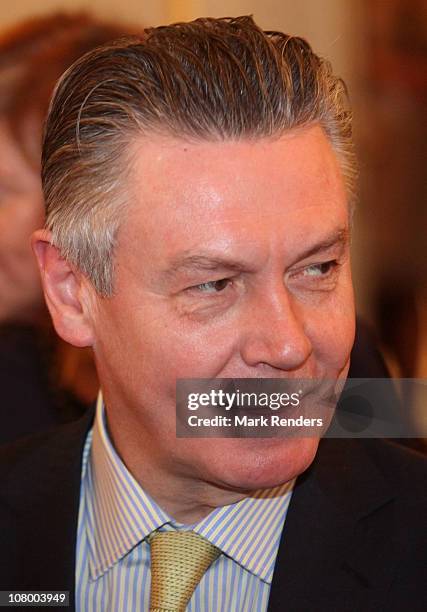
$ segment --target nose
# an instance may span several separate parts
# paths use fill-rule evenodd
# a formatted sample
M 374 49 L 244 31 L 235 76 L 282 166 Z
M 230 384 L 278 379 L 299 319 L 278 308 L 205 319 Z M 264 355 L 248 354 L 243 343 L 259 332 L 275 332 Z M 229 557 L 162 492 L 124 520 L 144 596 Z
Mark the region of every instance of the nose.
M 293 302 L 293 299 L 282 284 L 277 290 L 269 292 L 262 297 L 258 296 L 249 308 L 244 331 L 241 337 L 241 346 L 240 350 L 242 358 L 247 365 L 253 367 L 266 366 L 285 371 L 297 370 L 303 366 L 313 352 L 313 346 L 304 328 L 304 307 Z

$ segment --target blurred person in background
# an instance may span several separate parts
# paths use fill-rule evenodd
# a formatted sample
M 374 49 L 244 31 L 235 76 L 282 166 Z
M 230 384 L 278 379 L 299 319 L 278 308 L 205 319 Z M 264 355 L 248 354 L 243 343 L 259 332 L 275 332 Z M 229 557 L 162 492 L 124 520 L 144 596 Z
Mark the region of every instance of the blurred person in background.
M 0 444 L 16 438 L 77 417 L 96 396 L 98 383 L 90 352 L 76 350 L 62 342 L 55 334 L 49 320 L 42 296 L 38 274 L 30 246 L 29 237 L 36 228 L 43 224 L 44 210 L 40 178 L 40 160 L 43 125 L 54 86 L 60 75 L 77 59 L 88 51 L 106 42 L 130 34 L 121 27 L 102 22 L 86 14 L 59 14 L 27 20 L 0 35 L 0 337 L 0 361 L 1 411 Z

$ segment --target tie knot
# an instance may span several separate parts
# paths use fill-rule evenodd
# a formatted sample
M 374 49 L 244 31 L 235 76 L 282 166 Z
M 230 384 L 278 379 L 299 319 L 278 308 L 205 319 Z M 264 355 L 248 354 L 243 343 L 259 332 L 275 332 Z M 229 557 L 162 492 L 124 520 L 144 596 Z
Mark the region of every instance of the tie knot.
M 151 585 L 150 612 L 184 612 L 195 588 L 208 568 L 219 555 L 221 551 L 197 533 L 190 531 L 170 531 L 156 533 L 149 538 L 151 550 Z

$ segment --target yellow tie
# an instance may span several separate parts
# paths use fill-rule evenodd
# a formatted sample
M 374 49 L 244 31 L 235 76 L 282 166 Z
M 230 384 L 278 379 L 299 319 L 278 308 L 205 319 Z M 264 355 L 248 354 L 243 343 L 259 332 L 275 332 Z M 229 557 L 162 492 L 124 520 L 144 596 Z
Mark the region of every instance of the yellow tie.
M 216 558 L 220 555 L 221 551 L 201 536 L 191 531 L 170 531 L 156 533 L 149 538 L 151 550 L 151 583 L 150 612 L 184 612 L 189 601 L 197 585 L 208 568 Z

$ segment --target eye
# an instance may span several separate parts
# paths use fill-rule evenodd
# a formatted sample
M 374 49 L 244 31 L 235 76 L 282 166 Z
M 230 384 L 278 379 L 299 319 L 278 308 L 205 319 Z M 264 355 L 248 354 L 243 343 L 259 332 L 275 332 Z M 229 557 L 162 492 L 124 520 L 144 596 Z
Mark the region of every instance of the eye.
M 227 287 L 231 281 L 231 279 L 225 278 L 219 280 L 202 283 L 189 288 L 191 290 L 197 291 L 203 293 L 219 293 L 223 291 Z
M 305 276 L 316 277 L 320 278 L 329 276 L 334 270 L 338 265 L 337 260 L 332 260 L 331 261 L 310 265 L 302 271 Z

